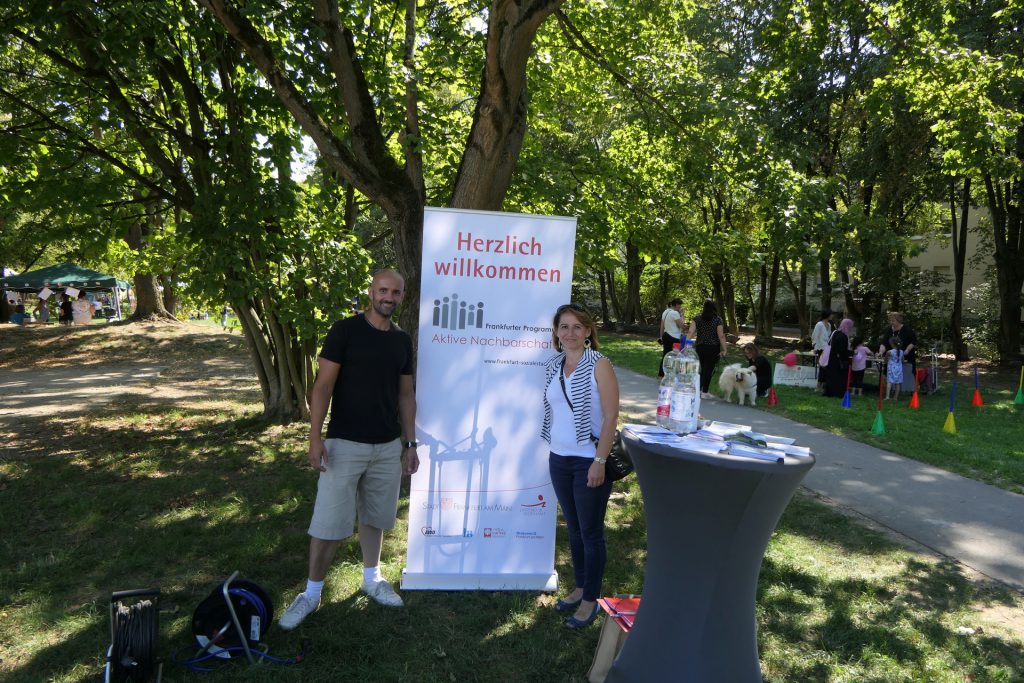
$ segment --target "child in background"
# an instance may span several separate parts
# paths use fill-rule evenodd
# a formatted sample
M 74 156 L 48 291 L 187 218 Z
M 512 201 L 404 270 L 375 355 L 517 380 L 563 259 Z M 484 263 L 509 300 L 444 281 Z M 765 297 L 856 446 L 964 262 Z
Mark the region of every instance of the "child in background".
M 887 353 L 887 369 L 886 378 L 888 386 L 886 392 L 886 400 L 892 399 L 898 400 L 902 386 L 903 378 L 903 352 L 900 346 L 900 341 L 899 337 L 893 336 L 890 340 L 890 349 Z
M 866 361 L 867 357 L 870 353 L 870 349 L 865 345 L 862 337 L 855 337 L 852 342 L 853 354 L 851 360 L 851 395 L 859 396 L 863 394 L 863 383 L 866 367 Z

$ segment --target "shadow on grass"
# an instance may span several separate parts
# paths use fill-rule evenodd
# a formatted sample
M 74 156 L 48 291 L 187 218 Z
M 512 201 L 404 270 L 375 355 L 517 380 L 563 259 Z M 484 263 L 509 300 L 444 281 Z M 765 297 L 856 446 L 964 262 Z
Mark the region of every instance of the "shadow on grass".
M 140 406 L 112 404 L 85 431 L 80 421 L 56 425 L 53 440 L 67 449 L 67 454 L 1 459 L 4 492 L 0 499 L 2 566 L 12 568 L 0 578 L 0 607 L 8 634 L 0 642 L 0 671 L 9 681 L 97 680 L 109 638 L 106 608 L 110 591 L 160 585 L 163 605 L 180 608 L 162 619 L 160 653 L 192 652 L 191 612 L 213 587 L 236 568 L 269 591 L 279 614 L 301 586 L 306 572 L 306 530 L 316 479 L 303 465 L 305 426 L 270 427 L 254 416 L 193 407 L 185 410 L 158 396 Z M 998 680 L 998 671 L 1020 671 L 1024 661 L 1018 644 L 992 635 L 961 636 L 954 623 L 973 605 L 1012 603 L 1011 595 L 970 581 L 955 565 L 917 561 L 881 536 L 813 501 L 797 497 L 783 517 L 761 572 L 758 602 L 759 638 L 767 681 L 833 681 L 841 674 L 860 680 L 927 680 L 937 666 L 962 680 L 970 673 L 975 681 Z M 356 593 L 361 569 L 358 547 L 352 539 L 340 548 L 321 609 L 293 633 L 272 628 L 267 638 L 272 654 L 288 657 L 298 652 L 303 637 L 312 641 L 308 659 L 299 666 L 231 664 L 216 676 L 226 681 L 583 681 L 596 644 L 598 628 L 571 633 L 551 607 L 552 597 L 526 593 L 405 591 L 406 610 L 385 609 Z M 646 539 L 643 506 L 634 477 L 618 485 L 608 515 L 609 562 L 603 592 L 641 592 Z M 385 535 L 384 572 L 394 581 L 404 561 L 408 501 L 401 501 L 399 527 Z M 564 525 L 559 521 L 555 562 L 562 581 L 572 582 Z M 859 567 L 837 576 L 816 566 L 840 556 Z M 169 680 L 210 680 L 170 664 L 165 674 Z M 772 550 L 789 542 L 803 550 L 793 555 Z

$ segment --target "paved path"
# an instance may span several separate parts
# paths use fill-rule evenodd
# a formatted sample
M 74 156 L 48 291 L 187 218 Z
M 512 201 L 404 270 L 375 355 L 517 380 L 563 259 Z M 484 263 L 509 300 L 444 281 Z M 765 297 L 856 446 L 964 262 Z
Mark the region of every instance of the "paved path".
M 796 438 L 798 444 L 810 446 L 818 461 L 804 480 L 803 486 L 825 497 L 989 577 L 1024 591 L 1024 496 L 988 485 L 760 410 L 713 400 L 702 402 L 702 413 L 706 418 L 751 425 L 754 430 Z M 658 390 L 658 381 L 622 368 L 616 368 L 621 388 L 621 414 L 647 422 L 653 422 Z

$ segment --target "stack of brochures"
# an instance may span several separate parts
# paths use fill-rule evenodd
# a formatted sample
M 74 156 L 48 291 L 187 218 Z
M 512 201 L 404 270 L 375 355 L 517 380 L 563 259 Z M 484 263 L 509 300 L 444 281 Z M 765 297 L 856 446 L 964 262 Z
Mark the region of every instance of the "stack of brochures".
M 681 435 L 656 425 L 627 424 L 623 427 L 644 443 L 663 445 L 689 452 L 710 455 L 725 455 L 781 463 L 785 462 L 785 456 L 810 457 L 810 448 L 795 445 L 795 440 L 788 437 L 770 435 L 752 431 L 750 426 L 723 422 L 708 422 L 695 432 Z

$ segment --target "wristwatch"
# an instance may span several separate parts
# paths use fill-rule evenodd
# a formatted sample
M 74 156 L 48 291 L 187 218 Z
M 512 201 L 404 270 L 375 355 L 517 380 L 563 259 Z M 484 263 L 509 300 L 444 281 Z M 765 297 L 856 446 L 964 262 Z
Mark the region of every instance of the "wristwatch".
M 607 461 L 607 457 L 603 458 L 597 457 L 595 455 L 594 461 L 599 464 L 605 464 Z
M 419 445 L 417 441 L 406 441 L 404 442 L 403 443 L 403 447 L 406 448 L 415 448 Z

